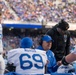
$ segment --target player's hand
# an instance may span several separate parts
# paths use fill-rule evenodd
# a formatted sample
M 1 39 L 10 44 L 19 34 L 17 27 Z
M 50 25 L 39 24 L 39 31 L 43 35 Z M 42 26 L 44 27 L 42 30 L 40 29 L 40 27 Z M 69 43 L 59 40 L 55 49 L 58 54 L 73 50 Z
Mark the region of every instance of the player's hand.
M 60 61 L 58 61 L 57 64 L 59 66 L 63 63 Z

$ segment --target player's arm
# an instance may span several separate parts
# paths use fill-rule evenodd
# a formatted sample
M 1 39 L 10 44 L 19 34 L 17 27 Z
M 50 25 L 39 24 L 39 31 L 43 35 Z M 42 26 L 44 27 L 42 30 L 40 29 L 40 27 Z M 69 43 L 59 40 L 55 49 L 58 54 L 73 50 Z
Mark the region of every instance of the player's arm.
M 69 54 L 65 57 L 63 57 L 62 62 L 63 65 L 67 65 L 72 62 L 76 60 L 76 54 L 72 53 Z
M 76 60 L 76 47 L 75 45 L 74 51 L 66 56 L 64 58 L 63 56 L 62 63 L 64 65 L 66 65 Z

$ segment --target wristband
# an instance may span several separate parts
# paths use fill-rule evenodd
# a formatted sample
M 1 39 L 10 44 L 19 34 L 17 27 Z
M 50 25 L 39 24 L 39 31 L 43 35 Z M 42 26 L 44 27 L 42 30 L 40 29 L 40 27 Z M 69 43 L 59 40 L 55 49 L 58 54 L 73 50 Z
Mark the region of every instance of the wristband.
M 69 64 L 65 59 L 65 57 L 63 57 L 62 62 L 63 65 L 68 65 Z

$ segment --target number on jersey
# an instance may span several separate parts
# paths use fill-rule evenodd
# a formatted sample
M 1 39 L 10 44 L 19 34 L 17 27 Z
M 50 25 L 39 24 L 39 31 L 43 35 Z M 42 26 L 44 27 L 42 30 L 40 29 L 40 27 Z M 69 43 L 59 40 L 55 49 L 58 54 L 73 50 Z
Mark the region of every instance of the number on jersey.
M 28 69 L 32 69 L 30 68 L 34 67 L 38 69 L 43 69 L 44 66 L 43 61 L 41 55 L 37 54 L 33 54 L 31 57 L 30 55 L 26 53 L 27 54 L 21 54 L 19 58 L 20 62 L 20 65 L 21 69 L 25 70 Z M 28 59 L 22 59 L 26 57 Z M 33 63 L 33 61 L 35 62 L 37 63 Z M 40 63 L 40 65 L 37 64 Z M 32 59 L 32 60 L 31 61 L 31 59 Z M 26 64 L 26 65 L 25 66 L 25 64 Z M 30 65 L 27 65 L 28 64 Z

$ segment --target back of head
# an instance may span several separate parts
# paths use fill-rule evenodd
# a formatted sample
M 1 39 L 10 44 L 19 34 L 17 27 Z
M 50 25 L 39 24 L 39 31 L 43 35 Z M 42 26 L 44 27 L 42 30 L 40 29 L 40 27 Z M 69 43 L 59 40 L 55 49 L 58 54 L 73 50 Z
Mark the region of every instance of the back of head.
M 65 19 L 61 19 L 60 23 L 59 21 L 57 28 L 58 27 L 64 31 L 68 30 L 69 26 L 69 24 L 65 21 L 63 20 Z
M 27 37 L 26 37 L 22 39 L 20 43 L 20 47 L 23 48 L 29 48 L 33 46 L 33 42 L 31 38 Z

